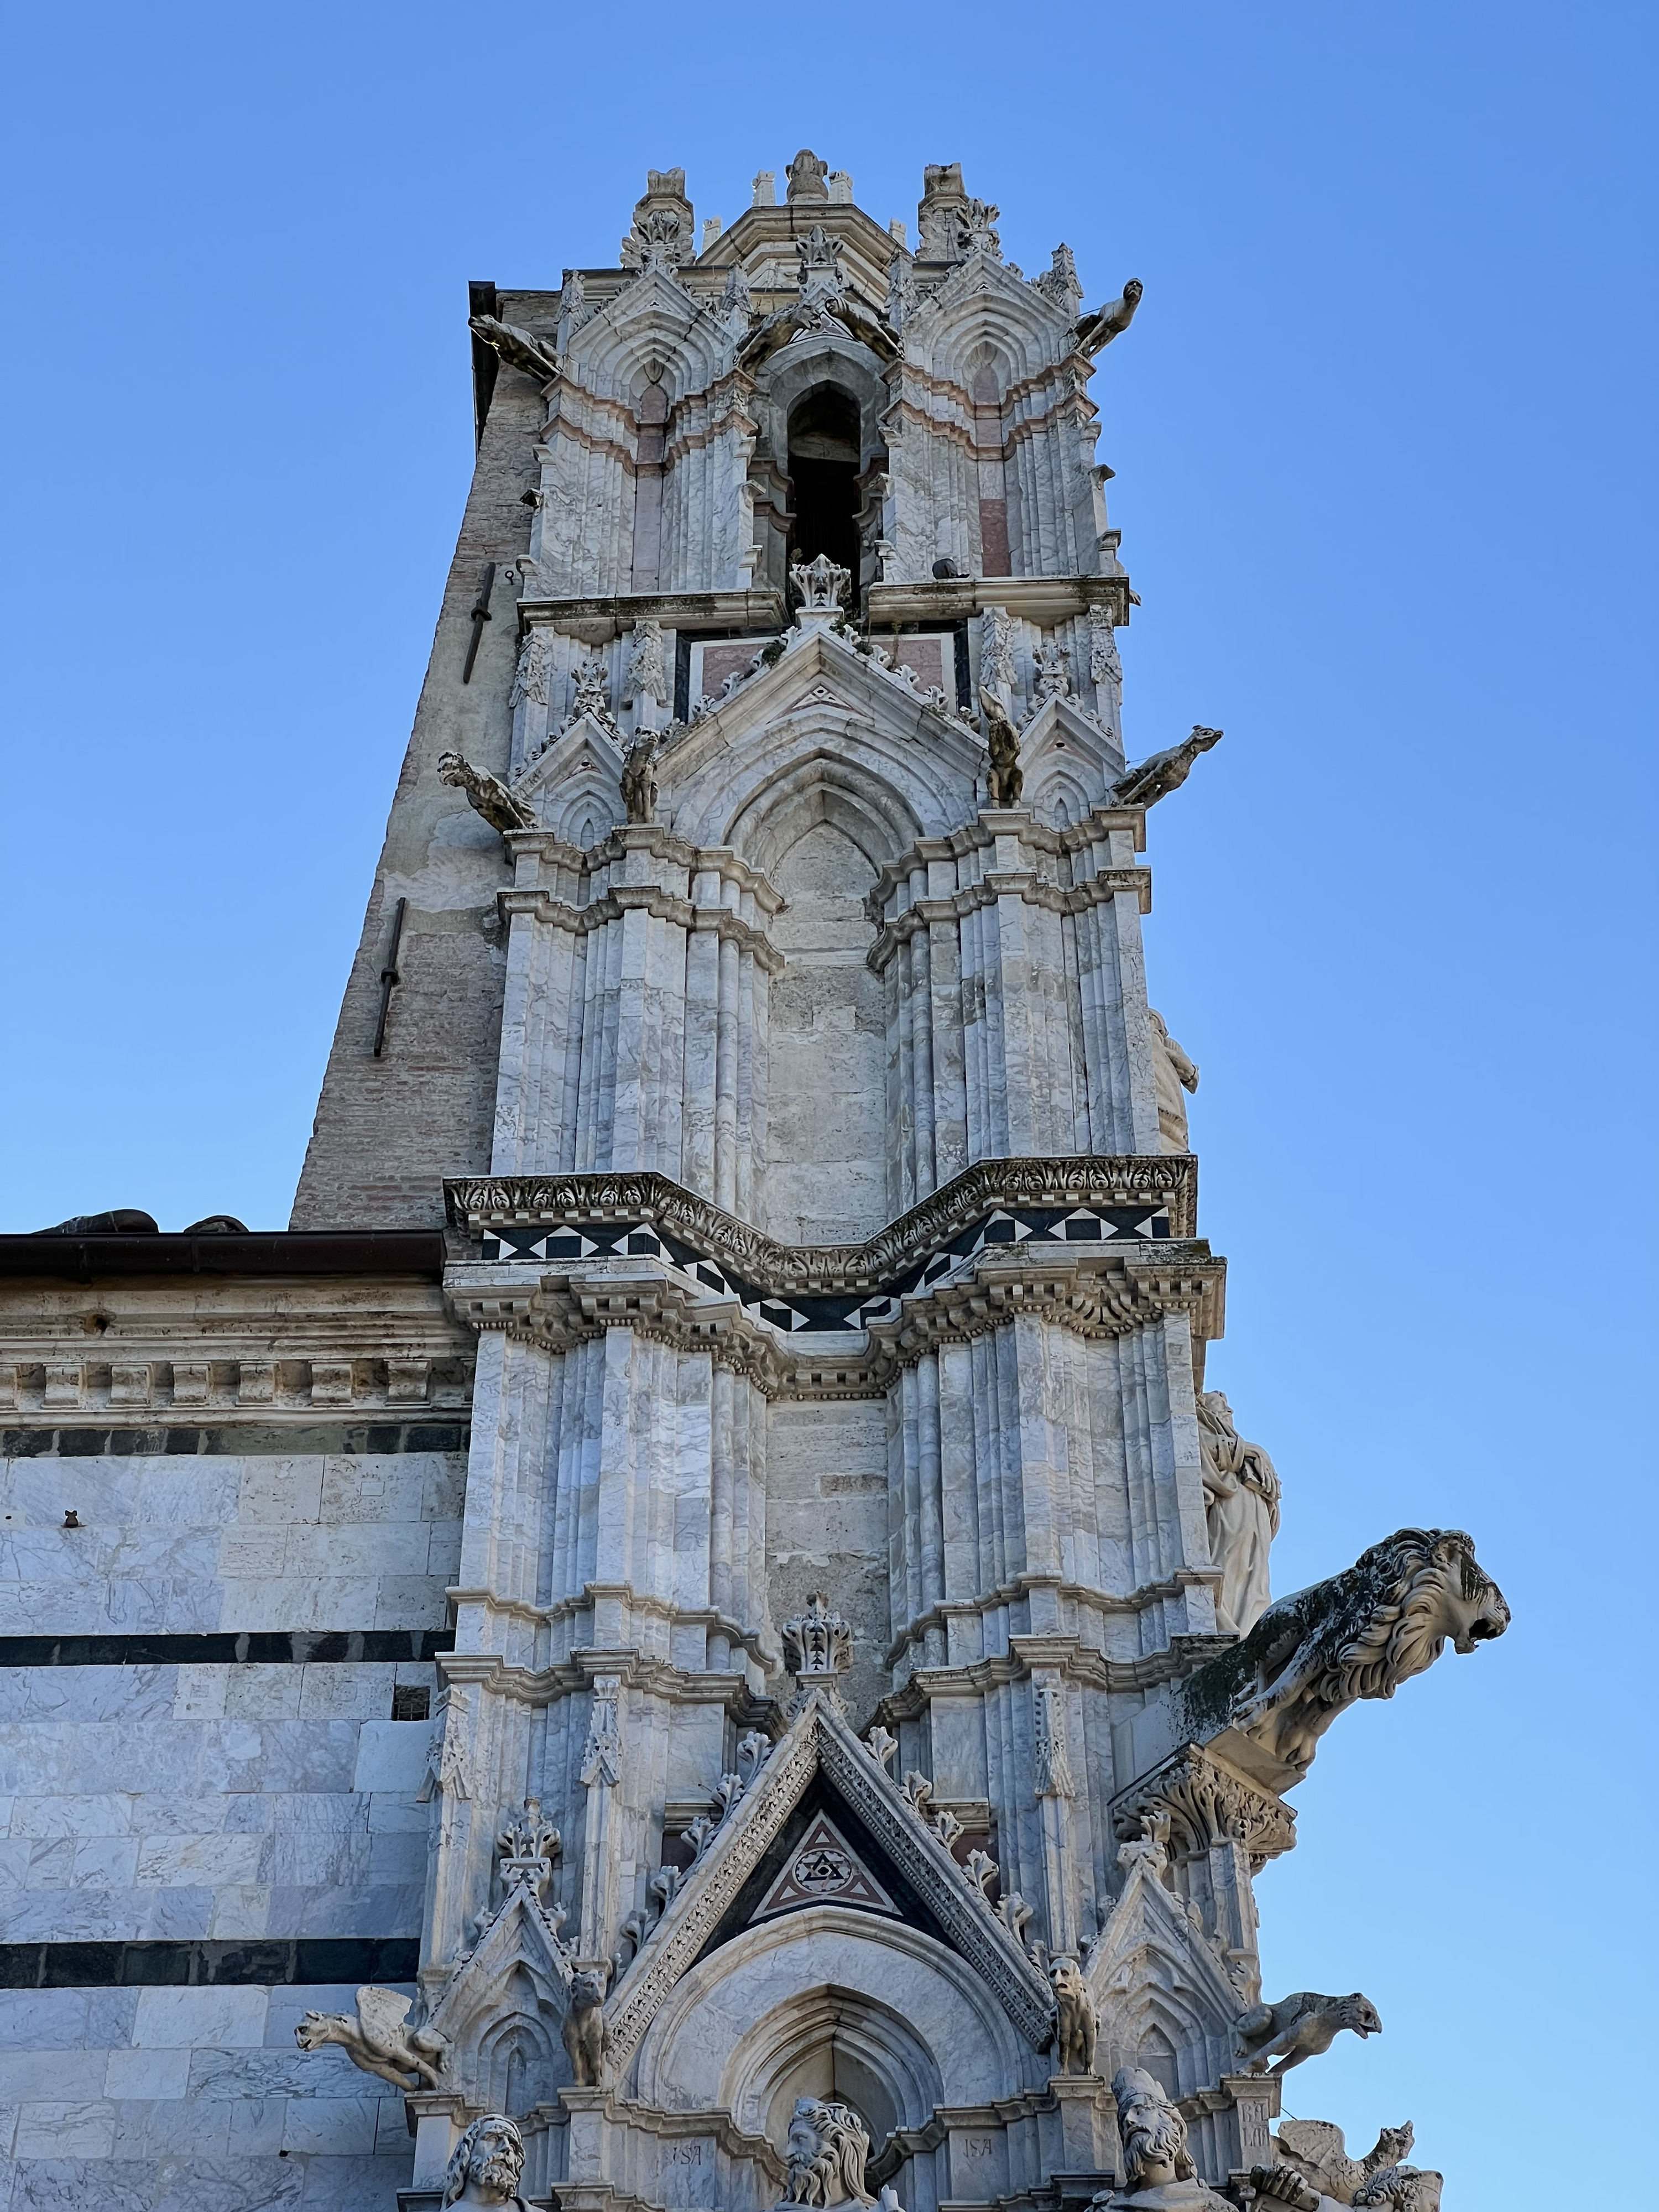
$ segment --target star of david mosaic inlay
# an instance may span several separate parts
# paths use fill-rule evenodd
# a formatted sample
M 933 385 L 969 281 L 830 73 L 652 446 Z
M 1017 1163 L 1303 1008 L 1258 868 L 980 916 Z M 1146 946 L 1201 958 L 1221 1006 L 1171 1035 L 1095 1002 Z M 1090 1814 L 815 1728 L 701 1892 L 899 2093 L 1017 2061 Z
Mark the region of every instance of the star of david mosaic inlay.
M 814 1905 L 833 1903 L 896 1915 L 897 1907 L 826 1814 L 817 1813 L 750 1917 L 757 1922 L 786 1911 Z

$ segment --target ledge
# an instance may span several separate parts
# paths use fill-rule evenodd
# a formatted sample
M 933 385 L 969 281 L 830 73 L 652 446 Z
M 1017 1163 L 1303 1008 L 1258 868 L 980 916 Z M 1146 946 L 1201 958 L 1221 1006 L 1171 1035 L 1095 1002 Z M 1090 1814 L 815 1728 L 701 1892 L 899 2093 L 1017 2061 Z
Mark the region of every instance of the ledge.
M 872 630 L 910 622 L 961 620 L 994 605 L 1004 608 L 1010 615 L 1047 629 L 1098 606 L 1104 610 L 1115 628 L 1127 625 L 1132 599 L 1127 574 L 1078 576 L 939 580 L 875 584 L 870 587 L 866 605 Z
M 446 1258 L 441 1231 L 389 1230 L 354 1231 L 281 1231 L 220 1234 L 0 1235 L 0 1277 L 59 1279 L 84 1282 L 106 1276 L 191 1274 L 291 1276 L 404 1274 L 441 1281 Z
M 520 622 L 548 623 L 611 622 L 625 629 L 642 619 L 653 618 L 672 630 L 711 628 L 781 631 L 787 626 L 787 616 L 781 593 L 764 588 L 703 592 L 626 593 L 549 599 L 526 595 L 519 603 Z

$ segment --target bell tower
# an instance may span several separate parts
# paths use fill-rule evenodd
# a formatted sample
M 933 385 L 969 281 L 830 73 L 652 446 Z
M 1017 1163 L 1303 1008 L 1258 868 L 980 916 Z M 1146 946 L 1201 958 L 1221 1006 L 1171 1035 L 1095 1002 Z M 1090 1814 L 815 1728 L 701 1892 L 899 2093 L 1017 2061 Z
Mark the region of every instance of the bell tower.
M 1341 2138 L 1273 2128 L 1280 2069 L 1376 2024 L 1363 1997 L 1263 2001 L 1252 1876 L 1294 1843 L 1292 1791 L 1336 1712 L 1503 1630 L 1508 1613 L 1461 1532 L 1401 1530 L 1315 1590 L 1272 1601 L 1279 1479 L 1205 1374 L 1224 1317 L 1224 1266 L 1202 1236 L 1186 1106 L 1199 1072 L 1147 999 L 1148 823 L 1220 732 L 1126 750 L 1118 637 L 1136 603 L 1105 507 L 1092 387 L 1141 301 L 1133 280 L 1094 307 L 1065 245 L 1031 277 L 1003 258 L 997 216 L 951 163 L 927 168 L 915 237 L 860 210 L 850 178 L 804 150 L 731 223 L 696 219 L 681 170 L 652 171 L 614 267 L 565 270 L 556 291 L 473 287 L 478 465 L 294 1213 L 295 1231 L 441 1230 L 445 1305 L 475 1358 L 461 1550 L 423 1803 L 430 1831 L 410 2036 L 415 2207 L 516 2156 L 522 2195 L 575 2212 L 896 2203 L 910 2212 L 1239 2202 L 1275 2167 L 1330 2191 Z

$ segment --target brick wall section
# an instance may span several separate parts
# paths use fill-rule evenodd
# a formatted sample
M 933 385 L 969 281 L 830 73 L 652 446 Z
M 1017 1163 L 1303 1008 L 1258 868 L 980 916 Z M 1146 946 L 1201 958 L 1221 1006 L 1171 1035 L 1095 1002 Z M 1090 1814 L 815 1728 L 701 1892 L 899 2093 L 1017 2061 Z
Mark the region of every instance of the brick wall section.
M 545 412 L 532 380 L 503 365 L 497 381 L 435 632 L 434 642 L 327 1067 L 290 1222 L 293 1228 L 439 1225 L 442 1218 L 441 1177 L 489 1168 L 505 955 L 494 933 L 495 890 L 511 878 L 505 848 L 457 792 L 437 781 L 436 758 L 451 748 L 497 775 L 505 775 L 510 750 L 509 695 L 515 654 L 514 589 L 499 579 L 470 685 L 460 682 L 480 573 L 488 561 L 504 566 L 528 549 L 531 513 L 520 496 L 538 475 L 532 449 Z M 372 1056 L 380 979 L 398 896 L 409 901 L 383 1057 Z

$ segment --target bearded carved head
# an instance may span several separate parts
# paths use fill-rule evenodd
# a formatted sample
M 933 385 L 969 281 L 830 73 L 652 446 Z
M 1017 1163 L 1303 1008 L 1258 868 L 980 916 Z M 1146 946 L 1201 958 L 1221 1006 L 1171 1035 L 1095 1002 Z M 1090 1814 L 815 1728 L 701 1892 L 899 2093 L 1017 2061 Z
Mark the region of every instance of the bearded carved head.
M 472 2185 L 475 2202 L 507 2205 L 515 2202 L 525 2161 L 523 2138 L 514 2122 L 504 2115 L 487 2114 L 470 2124 L 457 2142 L 446 2173 L 443 2204 L 448 2207 L 462 2198 Z
M 1192 2179 L 1195 2170 L 1187 2148 L 1186 2123 L 1156 2078 L 1141 2069 L 1125 2068 L 1114 2075 L 1112 2088 L 1117 2106 L 1126 2182 L 1131 2188 L 1161 2186 L 1178 2179 Z
M 826 2208 L 850 2203 L 866 2205 L 873 2202 L 865 2187 L 865 2168 L 872 2146 L 863 2121 L 850 2106 L 835 2100 L 798 2099 L 790 2123 L 787 2147 L 788 2177 L 785 2202 L 815 2208 Z

